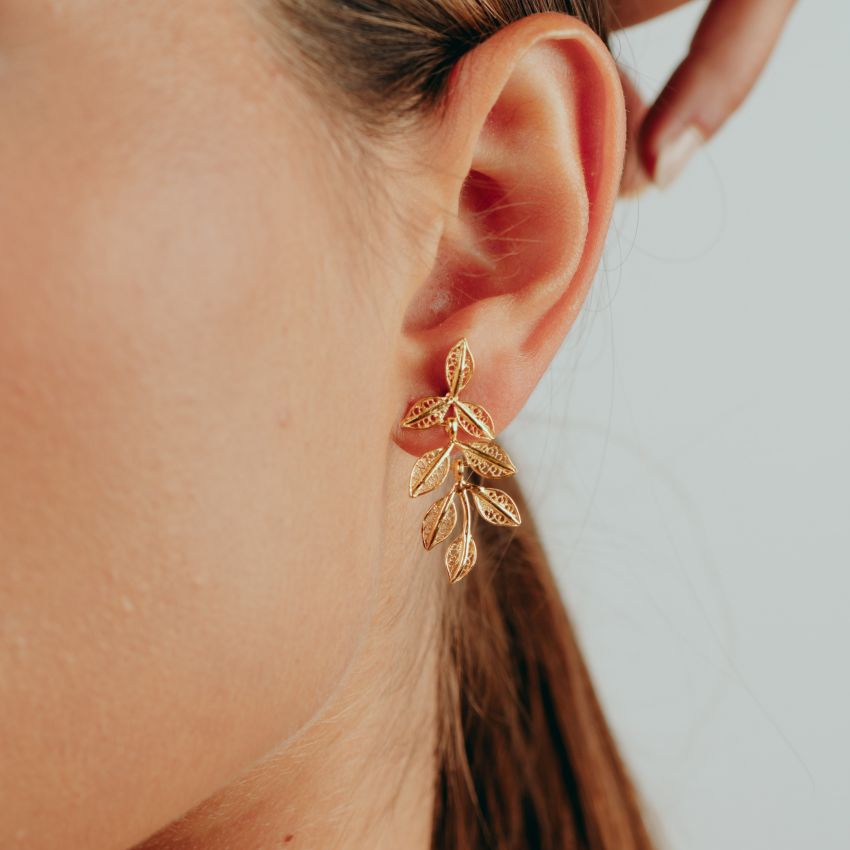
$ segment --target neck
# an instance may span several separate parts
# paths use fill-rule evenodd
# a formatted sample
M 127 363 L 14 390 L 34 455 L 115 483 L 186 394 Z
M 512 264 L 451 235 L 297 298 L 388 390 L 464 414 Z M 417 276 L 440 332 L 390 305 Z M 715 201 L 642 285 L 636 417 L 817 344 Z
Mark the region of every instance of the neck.
M 306 728 L 195 809 L 141 845 L 135 850 L 255 850 L 259 847 L 311 850 L 398 850 L 427 850 L 431 847 L 432 809 L 436 771 L 436 679 L 439 639 L 441 589 L 446 578 L 438 552 L 424 553 L 418 539 L 422 508 L 404 493 L 390 497 L 376 597 L 363 647 L 336 692 Z M 411 457 L 393 449 L 388 467 L 388 481 L 406 481 Z M 388 487 L 389 492 L 404 491 L 399 487 Z

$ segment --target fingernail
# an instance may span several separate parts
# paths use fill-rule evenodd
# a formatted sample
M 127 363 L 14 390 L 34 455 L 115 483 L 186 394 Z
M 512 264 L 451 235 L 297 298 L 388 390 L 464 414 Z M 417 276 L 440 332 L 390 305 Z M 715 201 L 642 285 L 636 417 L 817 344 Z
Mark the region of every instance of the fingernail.
M 706 140 L 700 129 L 694 125 L 688 125 L 662 147 L 657 158 L 653 174 L 653 180 L 660 188 L 666 188 L 677 178 L 695 151 L 703 145 Z

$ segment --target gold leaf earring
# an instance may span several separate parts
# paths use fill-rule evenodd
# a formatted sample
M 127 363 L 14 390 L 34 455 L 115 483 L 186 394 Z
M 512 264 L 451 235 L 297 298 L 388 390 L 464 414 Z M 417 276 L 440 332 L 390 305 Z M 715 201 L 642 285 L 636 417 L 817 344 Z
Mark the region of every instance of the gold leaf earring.
M 468 384 L 474 372 L 474 360 L 466 339 L 462 338 L 449 350 L 445 363 L 445 374 L 448 390 L 445 395 L 420 398 L 413 403 L 401 422 L 403 428 L 424 429 L 439 425 L 444 426 L 449 438 L 448 446 L 426 452 L 414 465 L 409 482 L 409 496 L 416 497 L 432 491 L 443 483 L 452 466 L 455 480 L 449 492 L 437 500 L 425 514 L 421 528 L 421 537 L 425 549 L 429 550 L 449 537 L 457 524 L 456 496 L 460 500 L 462 515 L 462 533 L 452 540 L 445 554 L 445 562 L 451 584 L 460 581 L 470 570 L 477 560 L 477 548 L 472 535 L 472 502 L 482 518 L 497 526 L 517 526 L 522 523 L 519 511 L 513 499 L 505 491 L 475 484 L 463 478 L 469 468 L 483 477 L 496 479 L 513 475 L 517 470 L 508 455 L 494 440 L 495 430 L 491 415 L 480 405 L 459 399 L 459 394 Z M 476 440 L 472 442 L 461 442 L 458 437 L 460 428 Z M 452 453 L 456 450 L 461 454 L 452 461 Z

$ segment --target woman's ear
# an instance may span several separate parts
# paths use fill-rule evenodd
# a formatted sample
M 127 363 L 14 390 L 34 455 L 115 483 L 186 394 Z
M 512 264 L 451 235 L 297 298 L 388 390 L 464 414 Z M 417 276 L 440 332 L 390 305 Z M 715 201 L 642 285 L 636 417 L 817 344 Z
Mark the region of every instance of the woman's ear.
M 445 392 L 443 370 L 444 356 L 457 340 L 466 336 L 477 363 L 470 396 L 490 411 L 499 432 L 514 418 L 551 361 L 581 307 L 597 269 L 620 181 L 624 152 L 626 123 L 622 88 L 616 64 L 599 36 L 577 19 L 561 13 L 540 13 L 508 25 L 463 56 L 452 72 L 439 118 L 426 137 L 425 152 L 434 186 L 439 233 L 426 280 L 410 293 L 403 322 L 404 362 L 409 365 L 408 398 L 399 399 L 399 420 L 412 399 Z M 413 454 L 444 440 L 444 434 L 396 429 L 395 441 Z

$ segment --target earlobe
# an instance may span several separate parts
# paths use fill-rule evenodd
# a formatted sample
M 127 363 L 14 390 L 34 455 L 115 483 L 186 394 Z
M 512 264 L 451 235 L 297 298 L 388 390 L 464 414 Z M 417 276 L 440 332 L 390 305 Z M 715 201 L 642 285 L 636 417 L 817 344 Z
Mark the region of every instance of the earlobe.
M 458 337 L 469 337 L 483 366 L 476 375 L 480 400 L 491 411 L 499 432 L 513 419 L 546 369 L 577 314 L 595 275 L 620 181 L 625 141 L 625 113 L 618 69 L 604 44 L 588 27 L 573 17 L 554 12 L 529 16 L 506 27 L 465 55 L 452 73 L 441 118 L 427 144 L 438 197 L 434 215 L 442 215 L 440 239 L 427 280 L 410 296 L 403 327 L 407 343 L 416 351 L 417 371 L 411 375 L 410 398 L 424 396 L 437 378 L 434 367 Z M 396 431 L 396 442 L 411 453 L 419 453 L 427 441 Z

